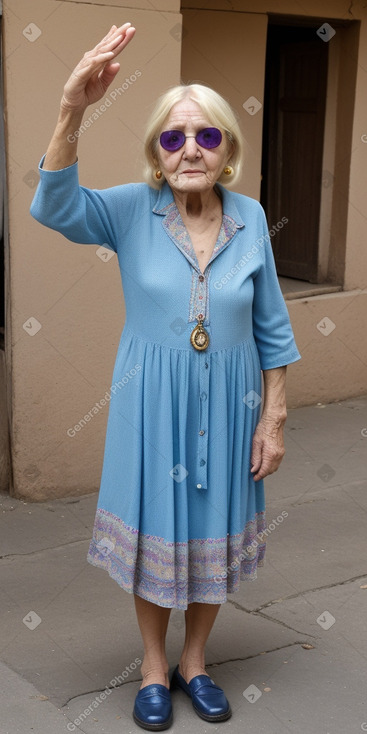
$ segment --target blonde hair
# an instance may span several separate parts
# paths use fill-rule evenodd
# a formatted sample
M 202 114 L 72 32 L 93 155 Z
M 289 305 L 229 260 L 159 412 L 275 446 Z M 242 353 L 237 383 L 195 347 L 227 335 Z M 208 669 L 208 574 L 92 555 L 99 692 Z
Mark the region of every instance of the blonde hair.
M 218 93 L 210 87 L 198 83 L 188 84 L 183 83 L 169 89 L 159 97 L 146 125 L 144 144 L 145 157 L 146 161 L 143 174 L 145 180 L 149 185 L 159 189 L 165 181 L 164 177 L 157 181 L 154 174 L 157 169 L 157 155 L 160 132 L 165 121 L 174 105 L 188 97 L 199 105 L 210 123 L 222 129 L 225 133 L 229 145 L 233 143 L 233 151 L 228 162 L 234 169 L 234 173 L 228 176 L 222 172 L 217 181 L 226 186 L 233 186 L 240 178 L 243 159 L 243 139 L 235 113 L 227 101 Z

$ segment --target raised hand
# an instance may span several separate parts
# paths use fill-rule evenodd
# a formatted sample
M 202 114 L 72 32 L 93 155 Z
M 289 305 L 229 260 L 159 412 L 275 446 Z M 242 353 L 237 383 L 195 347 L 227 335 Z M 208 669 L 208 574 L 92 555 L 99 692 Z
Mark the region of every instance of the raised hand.
M 75 68 L 65 85 L 61 105 L 62 109 L 72 111 L 84 111 L 89 105 L 97 102 L 103 97 L 119 70 L 120 64 L 114 60 L 127 45 L 135 35 L 135 28 L 128 22 L 117 28 L 114 24 L 107 35 L 91 50 L 86 52 L 81 60 Z

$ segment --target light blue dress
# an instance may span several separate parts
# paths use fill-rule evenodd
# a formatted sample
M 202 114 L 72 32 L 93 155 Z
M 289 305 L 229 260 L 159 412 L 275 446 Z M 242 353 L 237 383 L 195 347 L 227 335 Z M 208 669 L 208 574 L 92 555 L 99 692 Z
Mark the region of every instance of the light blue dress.
M 266 543 L 264 481 L 254 482 L 250 471 L 252 438 L 261 412 L 261 371 L 293 363 L 300 358 L 277 276 L 264 212 L 258 201 L 215 184 L 222 201 L 223 215 L 220 233 L 210 260 L 203 274 L 167 181 L 159 191 L 143 183 L 121 185 L 100 191 L 78 186 L 78 162 L 60 171 L 44 171 L 40 162 L 40 180 L 30 211 L 35 219 L 75 242 L 102 245 L 117 253 L 126 307 L 126 320 L 121 334 L 109 394 L 109 411 L 99 495 L 92 538 L 86 560 L 105 570 L 121 587 L 163 607 L 186 609 L 189 602 L 224 603 L 228 593 L 237 592 L 241 579 L 256 579 L 258 566 L 263 566 Z M 191 345 L 190 336 L 200 314 L 211 341 L 201 352 Z

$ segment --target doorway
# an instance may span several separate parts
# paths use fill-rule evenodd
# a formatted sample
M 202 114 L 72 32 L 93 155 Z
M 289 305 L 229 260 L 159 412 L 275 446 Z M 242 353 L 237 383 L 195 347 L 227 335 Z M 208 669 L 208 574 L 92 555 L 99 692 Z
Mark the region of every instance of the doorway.
M 316 34 L 315 27 L 302 27 L 269 23 L 267 41 L 264 101 L 261 201 L 271 226 L 286 217 L 288 222 L 271 238 L 278 275 L 318 283 L 318 259 L 321 189 L 328 63 L 328 43 L 323 42 Z

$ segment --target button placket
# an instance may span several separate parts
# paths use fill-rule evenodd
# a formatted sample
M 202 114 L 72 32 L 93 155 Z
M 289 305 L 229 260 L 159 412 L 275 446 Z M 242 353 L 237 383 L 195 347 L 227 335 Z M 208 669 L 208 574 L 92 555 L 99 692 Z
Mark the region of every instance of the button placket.
M 189 322 L 196 321 L 199 314 L 203 315 L 203 325 L 209 325 L 209 285 L 210 273 L 213 262 L 217 257 L 229 244 L 240 227 L 245 226 L 243 222 L 239 223 L 229 214 L 223 213 L 221 228 L 211 257 L 205 269 L 205 275 L 201 271 L 196 254 L 187 230 L 174 202 L 170 202 L 167 206 L 160 209 L 153 209 L 158 213 L 164 213 L 162 224 L 167 234 L 189 262 L 192 268 L 191 291 L 189 305 Z M 209 356 L 203 351 L 198 350 L 196 357 L 199 361 L 199 379 L 200 423 L 198 427 L 197 442 L 198 442 L 196 474 L 197 478 L 196 485 L 197 489 L 207 489 L 208 431 L 209 396 L 209 379 L 210 365 Z
M 196 486 L 199 489 L 207 489 L 207 475 L 208 453 L 208 433 L 209 423 L 208 425 L 209 403 L 208 397 L 209 391 L 209 356 L 203 352 L 198 354 L 199 364 L 199 419 L 198 442 L 197 460 L 196 477 L 197 477 Z
M 191 291 L 189 307 L 189 322 L 196 322 L 198 314 L 201 313 L 204 315 L 204 319 L 203 323 L 207 325 L 209 324 L 209 276 L 212 265 L 208 265 L 206 269 L 206 275 L 201 274 L 200 270 L 195 267 L 192 271 Z

